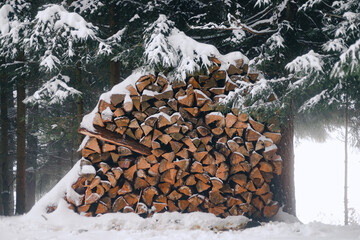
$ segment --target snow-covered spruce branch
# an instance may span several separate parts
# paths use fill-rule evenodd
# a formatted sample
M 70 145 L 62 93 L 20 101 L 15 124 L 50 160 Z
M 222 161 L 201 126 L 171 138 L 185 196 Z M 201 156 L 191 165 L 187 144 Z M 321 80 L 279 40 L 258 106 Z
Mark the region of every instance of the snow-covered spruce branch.
M 296 57 L 296 58 L 285 66 L 285 69 L 291 72 L 296 74 L 307 73 L 323 72 L 323 62 L 322 57 L 320 54 L 316 53 L 312 50 L 309 51 L 309 52 L 301 56 Z
M 345 71 L 347 68 L 347 73 L 345 74 L 351 74 L 355 72 L 359 69 L 360 61 L 360 39 L 359 39 L 340 55 L 339 60 L 335 65 L 331 74 L 332 77 L 344 77 Z
M 59 74 L 48 81 L 42 85 L 42 87 L 35 92 L 32 96 L 27 97 L 24 101 L 25 104 L 56 104 L 61 103 L 67 98 L 71 96 L 76 96 L 81 94 L 81 92 L 67 85 L 70 80 L 68 76 L 63 75 Z
M 257 0 L 255 4 L 255 7 L 259 6 L 260 8 L 263 4 L 265 6 L 270 4 L 272 1 L 270 0 Z
M 85 42 L 90 41 L 98 45 L 97 50 L 92 52 L 93 55 L 108 55 L 112 53 L 112 48 L 121 41 L 125 29 L 119 31 L 115 34 L 107 39 L 101 39 L 98 35 L 98 28 L 91 23 L 86 21 L 82 16 L 74 12 L 70 12 L 60 5 L 52 4 L 44 5 L 44 10 L 39 11 L 32 22 L 33 27 L 29 35 L 24 38 L 24 43 L 29 47 L 29 51 L 33 51 L 38 57 L 40 61 L 40 66 L 44 67 L 46 71 L 52 71 L 67 60 L 79 55 L 81 50 L 81 44 Z
M 309 99 L 300 107 L 298 111 L 299 113 L 308 111 L 309 110 L 315 107 L 319 102 L 325 98 L 328 93 L 327 94 L 327 90 L 323 90 L 322 92 Z
M 273 30 L 269 28 L 262 30 L 258 31 L 249 27 L 244 24 L 240 24 L 240 22 L 237 27 L 228 27 L 223 25 L 219 25 L 214 23 L 210 23 L 203 26 L 196 26 L 190 25 L 188 26 L 192 29 L 203 30 L 226 30 L 231 31 L 244 30 L 254 35 L 263 35 L 276 33 L 278 30 L 279 29 Z
M 192 29 L 209 30 L 207 29 L 214 30 L 218 30 L 241 31 L 239 30 L 245 31 L 253 35 L 262 35 L 273 34 L 279 31 L 278 20 L 280 16 L 286 8 L 287 4 L 289 0 L 284 0 L 283 2 L 274 8 L 271 4 L 266 8 L 258 13 L 257 14 L 259 17 L 254 18 L 252 17 L 246 20 L 247 23 L 240 22 L 240 20 L 231 14 L 227 14 L 227 22 L 219 24 L 215 23 L 209 23 L 202 26 L 196 26 L 190 25 L 189 27 Z M 270 1 L 264 0 L 260 0 L 262 1 L 257 1 L 256 5 L 268 5 Z M 268 26 L 272 26 L 270 25 L 276 26 L 276 30 Z M 260 30 L 255 28 L 259 28 L 263 26 L 266 27 Z M 267 15 L 270 14 L 270 16 Z

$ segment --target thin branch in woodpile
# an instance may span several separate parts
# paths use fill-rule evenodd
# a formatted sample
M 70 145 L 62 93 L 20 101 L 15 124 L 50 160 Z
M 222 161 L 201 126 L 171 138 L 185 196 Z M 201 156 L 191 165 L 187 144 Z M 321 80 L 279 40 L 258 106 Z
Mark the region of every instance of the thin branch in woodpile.
M 127 137 L 123 135 L 117 134 L 108 130 L 95 126 L 94 126 L 97 132 L 93 132 L 88 130 L 84 128 L 79 128 L 78 131 L 80 133 L 87 136 L 94 137 L 100 140 L 106 141 L 120 146 L 124 146 L 135 152 L 146 155 L 151 155 L 151 150 L 145 146 L 140 144 L 134 140 Z

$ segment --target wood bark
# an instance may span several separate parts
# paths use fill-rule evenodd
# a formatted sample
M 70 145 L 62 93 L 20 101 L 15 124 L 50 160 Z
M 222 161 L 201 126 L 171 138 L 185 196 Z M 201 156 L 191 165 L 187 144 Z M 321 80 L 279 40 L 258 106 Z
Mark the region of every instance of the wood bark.
M 28 109 L 28 123 L 27 127 L 28 131 L 27 138 L 27 147 L 26 164 L 27 168 L 26 185 L 26 212 L 30 211 L 35 203 L 36 187 L 36 172 L 37 168 L 38 146 L 38 139 L 35 133 L 38 131 L 38 126 L 36 122 L 35 117 L 39 112 L 38 105 L 34 105 L 31 109 Z
M 23 101 L 25 100 L 26 94 L 25 80 L 25 76 L 19 76 L 16 83 L 17 97 L 17 116 L 16 121 L 17 127 L 16 131 L 17 141 L 16 147 L 17 145 L 16 154 L 17 158 L 16 185 L 16 214 L 25 214 L 26 200 L 26 147 L 26 107 Z M 23 53 L 22 55 L 21 53 L 18 59 L 20 61 L 24 61 Z
M 274 194 L 275 194 L 274 198 L 278 201 L 284 206 L 282 210 L 292 215 L 296 216 L 296 206 L 295 193 L 294 170 L 294 112 L 292 100 L 290 100 L 290 105 L 287 123 L 281 127 L 282 138 L 279 144 L 279 154 L 282 159 L 282 174 L 278 177 L 276 177 L 275 190 Z
M 120 79 L 120 63 L 117 61 L 110 60 L 110 88 L 111 88 L 118 83 L 119 83 Z M 115 3 L 111 3 L 109 9 L 109 23 L 110 31 L 112 35 L 116 33 L 115 18 Z
M 9 184 L 10 186 L 9 179 L 9 175 L 8 171 L 9 167 L 9 159 L 8 155 L 9 150 L 8 145 L 9 147 L 9 142 L 8 133 L 9 129 L 8 118 L 8 92 L 7 79 L 5 73 L 0 77 L 1 84 L 0 88 L 1 90 L 0 94 L 1 110 L 1 125 L 0 158 L 1 158 L 0 163 L 0 171 L 1 175 L 0 180 L 0 215 L 9 216 L 9 197 L 10 193 Z
M 76 105 L 76 109 L 77 109 L 76 113 L 78 124 L 79 126 L 81 122 L 84 115 L 84 110 L 83 99 L 82 95 L 78 95 L 80 96 L 77 96 Z M 81 91 L 83 84 L 82 71 L 81 69 L 82 65 L 80 61 L 79 60 L 76 64 L 75 70 L 76 82 L 77 89 Z M 78 135 L 78 144 L 80 145 L 82 141 L 83 137 L 82 135 Z
M 96 128 L 98 132 L 92 132 L 86 129 L 82 128 L 81 128 L 77 131 L 80 133 L 86 135 L 115 144 L 120 146 L 124 146 L 135 152 L 137 152 L 146 155 L 150 155 L 151 153 L 150 149 L 144 146 L 140 145 L 136 142 L 133 140 L 122 136 L 102 128 Z

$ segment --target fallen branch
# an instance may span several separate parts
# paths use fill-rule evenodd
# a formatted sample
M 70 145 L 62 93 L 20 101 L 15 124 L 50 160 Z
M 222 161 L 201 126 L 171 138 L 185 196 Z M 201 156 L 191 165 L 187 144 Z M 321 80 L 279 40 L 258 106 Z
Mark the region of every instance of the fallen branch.
M 124 146 L 135 152 L 145 155 L 149 155 L 151 154 L 151 150 L 145 146 L 123 135 L 118 134 L 102 128 L 95 126 L 97 132 L 93 132 L 88 130 L 84 128 L 80 128 L 79 127 L 78 132 L 84 135 L 97 138 L 97 139 L 105 141 L 120 146 Z

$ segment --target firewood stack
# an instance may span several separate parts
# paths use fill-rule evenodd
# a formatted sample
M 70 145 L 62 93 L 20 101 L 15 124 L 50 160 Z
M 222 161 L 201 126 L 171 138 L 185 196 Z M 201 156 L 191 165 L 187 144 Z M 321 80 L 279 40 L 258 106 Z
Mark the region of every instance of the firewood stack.
M 93 119 L 94 130 L 80 128 L 79 132 L 88 136 L 88 141 L 82 150 L 81 171 L 79 179 L 72 187 L 81 197 L 76 201 L 67 196 L 67 200 L 76 212 L 89 216 L 111 212 L 134 212 L 146 217 L 155 213 L 167 211 L 192 212 L 196 211 L 209 212 L 222 217 L 233 215 L 243 215 L 257 219 L 273 217 L 279 209 L 278 203 L 272 200 L 271 183 L 273 176 L 281 174 L 282 164 L 281 157 L 276 154 L 281 135 L 275 131 L 273 124 L 264 124 L 235 109 L 227 113 L 222 113 L 216 110 L 216 103 L 236 88 L 235 82 L 239 80 L 253 82 L 257 81 L 257 74 L 247 74 L 247 64 L 238 59 L 236 66 L 231 64 L 227 71 L 220 70 L 221 63 L 217 58 L 212 58 L 213 64 L 209 69 L 210 74 L 188 76 L 186 82 L 170 82 L 163 76 L 146 75 L 138 79 L 135 83 L 125 86 L 129 94 L 112 94 L 109 103 L 100 99 L 98 110 Z

